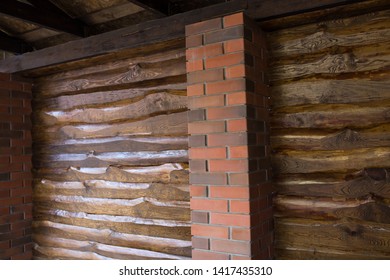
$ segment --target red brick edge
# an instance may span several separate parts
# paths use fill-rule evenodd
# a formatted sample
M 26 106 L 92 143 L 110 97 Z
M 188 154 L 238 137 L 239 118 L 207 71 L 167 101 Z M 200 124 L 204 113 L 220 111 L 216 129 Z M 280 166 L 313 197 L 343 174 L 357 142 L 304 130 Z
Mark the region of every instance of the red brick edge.
M 273 259 L 273 228 L 271 168 L 269 158 L 269 96 L 266 77 L 266 48 L 264 35 L 255 22 L 241 13 L 192 24 L 186 27 L 187 90 L 189 101 L 189 131 L 190 187 L 192 224 L 191 228 L 193 249 L 192 259 L 231 259 L 235 260 L 250 259 Z
M 27 80 L 15 75 L 0 73 L 0 260 L 16 259 L 32 259 L 32 253 L 32 174 L 31 170 L 32 166 L 31 159 L 32 152 L 31 127 L 31 83 Z

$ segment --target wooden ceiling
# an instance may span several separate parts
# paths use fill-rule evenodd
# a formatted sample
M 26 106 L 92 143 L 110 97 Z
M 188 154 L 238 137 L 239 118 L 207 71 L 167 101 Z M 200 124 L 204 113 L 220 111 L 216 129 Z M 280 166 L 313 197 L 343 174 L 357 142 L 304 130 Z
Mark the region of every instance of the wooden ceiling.
M 60 44 L 81 38 L 103 33 L 147 21 L 160 18 L 227 1 L 223 0 L 194 0 L 188 1 L 180 0 L 60 0 L 0 0 L 0 50 L 19 54 Z
M 250 17 L 259 21 L 263 28 L 280 28 L 335 18 L 340 15 L 365 13 L 382 9 L 390 6 L 389 0 L 241 0 L 0 0 L 0 54 L 26 54 L 16 61 L 11 60 L 0 62 L 0 70 L 5 71 L 26 70 L 26 59 L 37 61 L 44 54 L 39 50 L 45 49 L 49 51 L 44 53 L 45 57 L 51 56 L 54 60 L 61 60 L 57 53 L 70 48 L 73 56 L 64 60 L 75 59 L 87 52 L 91 55 L 97 55 L 108 52 L 106 45 L 112 45 L 112 52 L 128 42 L 115 43 L 115 38 L 120 41 L 125 39 L 116 37 L 121 34 L 138 34 L 132 40 L 133 46 L 140 46 L 152 37 L 159 35 L 156 41 L 167 39 L 173 36 L 183 36 L 184 28 L 186 24 L 238 11 L 245 11 Z M 92 44 L 96 43 L 92 36 L 100 34 L 107 44 L 97 49 Z M 66 42 L 74 44 L 64 46 Z M 56 49 L 47 49 L 55 45 Z M 88 38 L 83 40 L 75 41 L 82 38 Z M 115 34 L 116 29 L 121 32 Z M 23 60 L 23 66 L 19 60 Z

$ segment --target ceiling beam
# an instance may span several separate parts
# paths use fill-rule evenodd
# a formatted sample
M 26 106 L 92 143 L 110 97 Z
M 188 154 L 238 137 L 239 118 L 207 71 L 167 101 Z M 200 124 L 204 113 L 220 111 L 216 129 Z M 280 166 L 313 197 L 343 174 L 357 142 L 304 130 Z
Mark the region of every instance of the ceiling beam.
M 9 36 L 7 34 L 0 31 L 0 50 L 3 50 L 11 53 L 20 54 L 27 52 L 33 51 L 33 48 L 22 40 Z
M 54 13 L 63 15 L 63 16 L 68 18 L 71 20 L 72 18 L 64 11 L 58 7 L 49 0 L 26 0 L 30 3 L 35 7 L 41 10 L 42 10 L 50 12 L 54 12 Z
M 153 0 L 131 0 L 129 1 L 147 10 L 151 11 L 156 12 L 161 15 L 166 16 L 171 15 L 171 4 L 169 0 L 161 0 L 157 1 Z
M 73 34 L 77 36 L 84 37 L 85 33 L 84 26 L 77 21 L 66 17 L 64 15 L 51 12 L 49 13 L 45 13 L 41 10 L 28 4 L 23 3 L 15 0 L 0 0 L 0 13 L 6 15 L 14 17 L 31 23 L 36 24 L 42 27 L 68 33 Z
M 193 23 L 242 11 L 244 11 L 260 22 L 269 18 L 278 16 L 278 9 L 280 9 L 281 16 L 299 13 L 303 6 L 286 6 L 286 0 L 236 0 L 227 2 L 159 19 L 146 22 L 79 40 L 74 41 L 25 54 L 17 57 L 12 57 L 0 62 L 0 72 L 12 73 L 30 70 L 69 62 L 87 58 L 105 55 L 123 50 L 145 46 L 151 44 L 182 38 L 185 36 L 185 26 Z M 315 11 L 323 9 L 343 7 L 352 2 L 344 0 L 321 0 L 301 1 L 299 2 L 305 2 L 304 11 Z M 306 23 L 307 19 L 312 22 L 313 18 L 302 15 L 298 24 Z M 271 7 L 271 2 L 275 8 L 262 10 L 258 8 L 260 4 L 264 5 L 265 2 L 269 3 L 265 7 Z M 364 2 L 369 3 L 361 9 L 364 9 L 373 2 L 370 0 L 363 1 L 351 1 L 355 3 L 360 2 Z M 340 16 L 340 14 L 331 14 L 334 16 Z M 389 1 L 383 0 L 384 3 Z M 363 13 L 367 10 L 362 10 Z

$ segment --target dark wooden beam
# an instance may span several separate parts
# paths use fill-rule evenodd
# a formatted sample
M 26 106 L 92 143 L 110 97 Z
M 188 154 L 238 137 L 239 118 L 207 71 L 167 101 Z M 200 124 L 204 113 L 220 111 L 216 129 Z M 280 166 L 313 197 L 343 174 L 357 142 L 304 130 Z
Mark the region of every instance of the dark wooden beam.
M 63 16 L 68 18 L 71 19 L 71 17 L 64 11 L 48 0 L 26 0 L 30 3 L 35 7 L 43 11 L 52 12 L 63 15 Z
M 160 14 L 161 15 L 166 16 L 171 15 L 171 10 L 170 8 L 171 4 L 169 0 L 161 0 L 157 1 L 153 0 L 131 0 L 129 1 L 147 10 L 151 10 Z
M 184 38 L 185 26 L 189 24 L 241 11 L 245 11 L 253 18 L 259 21 L 266 20 L 272 17 L 285 16 L 302 12 L 313 11 L 333 7 L 337 7 L 351 3 L 351 1 L 340 0 L 313 0 L 309 1 L 297 0 L 293 0 L 296 6 L 287 5 L 285 0 L 236 0 L 207 7 L 159 19 L 141 23 L 137 25 L 128 27 L 102 34 L 37 51 L 8 59 L 0 62 L 0 72 L 14 73 L 73 61 L 86 58 L 104 55 L 127 49 L 141 47 L 150 44 L 172 40 L 180 38 Z M 372 0 L 366 0 L 367 3 L 372 3 Z M 304 16 L 302 20 L 307 20 Z M 361 1 L 352 1 L 356 3 Z
M 7 34 L 0 31 L 0 50 L 2 50 L 13 53 L 17 54 L 21 54 L 27 52 L 33 51 L 33 48 L 22 40 L 8 36 Z
M 269 0 L 254 0 L 252 1 L 248 0 L 248 15 L 258 20 L 267 20 L 275 18 L 279 18 L 313 11 L 323 9 L 344 5 L 361 2 L 368 1 L 366 0 L 290 0 L 286 1 L 274 0 L 275 1 Z
M 61 14 L 53 13 L 55 12 L 45 13 L 39 9 L 28 4 L 23 3 L 15 0 L 0 0 L 0 13 L 33 23 L 43 27 L 51 29 L 76 35 L 84 38 L 85 31 L 84 30 L 84 26 L 77 21 L 66 17 Z

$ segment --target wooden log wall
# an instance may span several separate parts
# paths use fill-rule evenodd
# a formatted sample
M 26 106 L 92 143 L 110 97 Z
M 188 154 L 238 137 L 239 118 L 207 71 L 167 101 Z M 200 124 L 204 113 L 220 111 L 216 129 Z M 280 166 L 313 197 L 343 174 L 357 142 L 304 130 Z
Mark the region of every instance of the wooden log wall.
M 119 56 L 107 62 L 94 58 L 92 67 L 88 61 L 74 62 L 70 65 L 56 66 L 56 73 L 39 77 L 34 88 L 34 169 L 35 173 L 34 196 L 34 255 L 37 259 L 190 259 L 191 248 L 188 173 L 188 156 L 186 80 L 184 40 L 179 40 L 160 47 L 133 55 Z M 41 69 L 29 75 L 38 75 L 46 72 Z
M 275 31 L 268 34 L 271 63 L 270 79 L 273 103 L 271 123 L 272 167 L 278 192 L 275 198 L 275 241 L 276 257 L 280 259 L 390 259 L 390 59 L 390 10 L 380 12 Z

